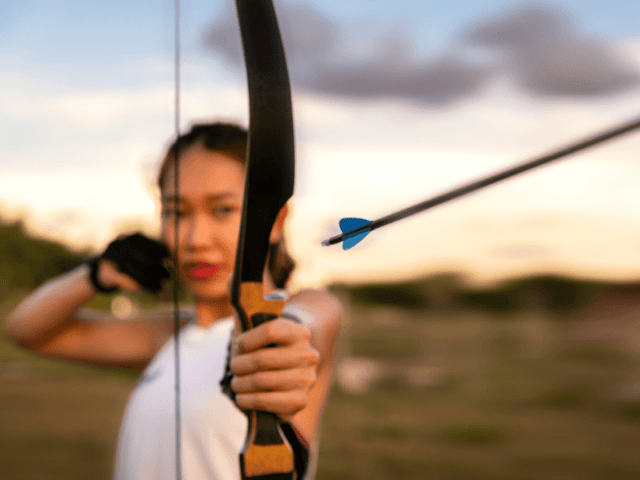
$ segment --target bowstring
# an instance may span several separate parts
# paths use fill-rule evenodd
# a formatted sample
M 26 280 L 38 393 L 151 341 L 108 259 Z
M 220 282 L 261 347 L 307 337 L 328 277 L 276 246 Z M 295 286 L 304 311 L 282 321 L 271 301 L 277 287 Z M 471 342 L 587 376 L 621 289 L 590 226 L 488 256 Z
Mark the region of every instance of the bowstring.
M 173 257 L 174 273 L 174 280 L 172 286 L 174 317 L 174 381 L 175 403 L 175 432 L 176 480 L 182 480 L 181 448 L 181 424 L 180 365 L 179 330 L 180 326 L 179 317 L 179 279 L 178 268 L 179 222 L 179 216 L 176 211 L 174 218 L 174 253 Z M 179 197 L 178 193 L 179 185 L 179 159 L 181 147 L 180 142 L 180 0 L 174 0 L 175 11 L 174 40 L 174 122 L 176 145 L 174 163 L 174 189 L 176 201 Z

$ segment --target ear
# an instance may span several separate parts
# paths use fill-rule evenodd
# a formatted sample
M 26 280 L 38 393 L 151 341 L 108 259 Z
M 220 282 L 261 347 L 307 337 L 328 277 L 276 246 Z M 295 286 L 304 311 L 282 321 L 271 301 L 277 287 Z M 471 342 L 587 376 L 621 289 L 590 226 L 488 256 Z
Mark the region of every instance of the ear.
M 273 226 L 270 234 L 269 243 L 272 245 L 279 243 L 284 237 L 284 226 L 288 213 L 288 206 L 289 205 L 285 204 L 280 211 L 277 216 Z

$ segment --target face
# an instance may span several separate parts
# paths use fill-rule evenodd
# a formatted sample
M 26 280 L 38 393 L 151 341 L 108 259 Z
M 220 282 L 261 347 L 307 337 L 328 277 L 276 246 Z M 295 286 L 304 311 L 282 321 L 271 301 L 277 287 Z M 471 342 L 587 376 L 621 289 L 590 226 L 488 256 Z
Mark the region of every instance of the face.
M 179 175 L 178 198 L 174 191 L 174 169 L 171 165 L 164 180 L 162 206 L 163 239 L 172 253 L 176 247 L 175 221 L 179 219 L 178 234 L 178 248 L 179 272 L 181 279 L 196 299 L 218 299 L 227 296 L 227 280 L 233 271 L 242 209 L 245 170 L 242 162 L 229 155 L 194 145 L 182 153 L 179 159 Z

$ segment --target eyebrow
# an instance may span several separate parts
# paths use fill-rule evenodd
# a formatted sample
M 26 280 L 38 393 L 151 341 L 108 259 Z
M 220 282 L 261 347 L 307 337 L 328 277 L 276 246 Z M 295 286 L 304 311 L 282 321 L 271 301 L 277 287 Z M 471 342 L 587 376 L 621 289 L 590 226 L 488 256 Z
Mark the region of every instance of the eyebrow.
M 220 194 L 208 195 L 205 200 L 207 203 L 212 202 L 220 201 L 231 197 L 235 197 L 239 196 L 235 193 L 229 192 L 225 192 Z M 178 203 L 183 200 L 178 196 L 174 195 L 166 195 L 162 197 L 162 202 L 171 202 Z

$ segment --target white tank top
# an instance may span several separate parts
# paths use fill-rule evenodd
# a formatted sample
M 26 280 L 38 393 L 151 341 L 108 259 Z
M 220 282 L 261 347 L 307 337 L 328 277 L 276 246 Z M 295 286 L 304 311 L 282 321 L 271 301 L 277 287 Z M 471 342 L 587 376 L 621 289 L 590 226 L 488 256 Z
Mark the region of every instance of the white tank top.
M 227 349 L 233 326 L 232 317 L 217 322 L 207 328 L 201 328 L 194 324 L 188 325 L 180 334 L 181 424 L 181 446 L 182 472 L 185 480 L 236 480 L 240 478 L 238 455 L 244 443 L 247 427 L 247 418 L 225 394 L 221 393 L 220 382 L 225 372 Z M 170 339 L 142 374 L 129 400 L 121 427 L 116 456 L 114 480 L 176 480 L 175 443 L 175 403 L 174 340 Z

